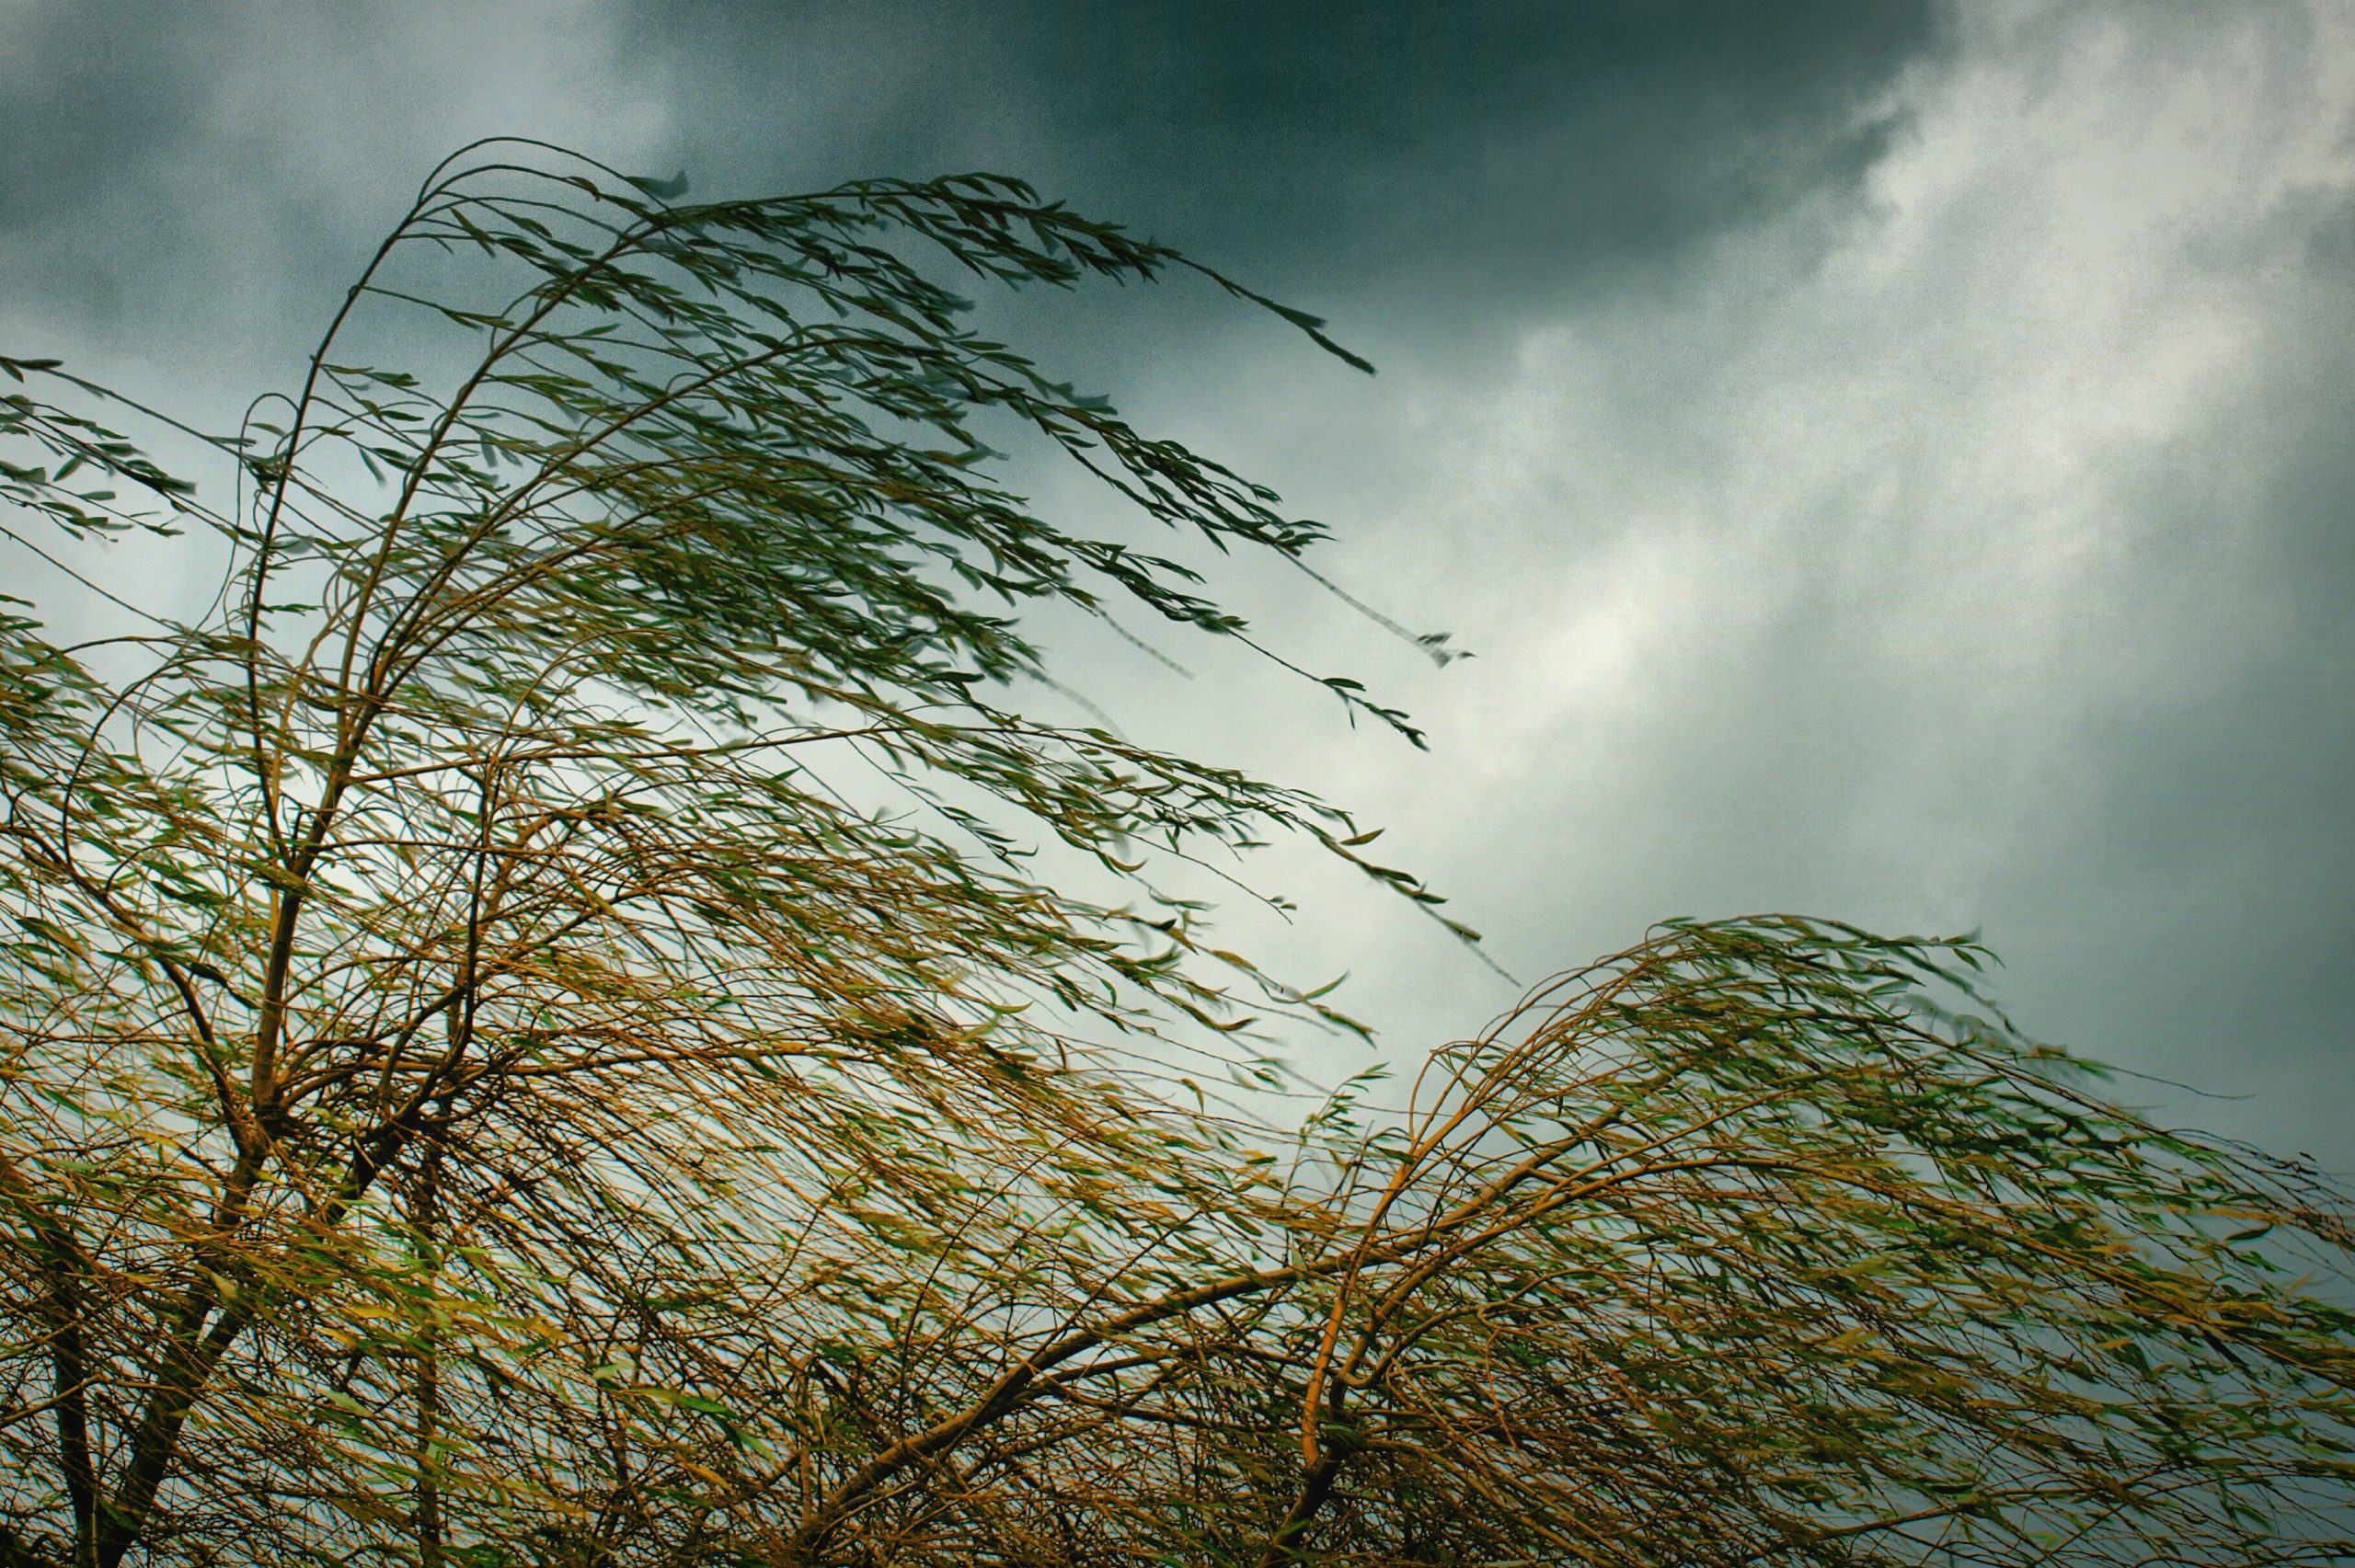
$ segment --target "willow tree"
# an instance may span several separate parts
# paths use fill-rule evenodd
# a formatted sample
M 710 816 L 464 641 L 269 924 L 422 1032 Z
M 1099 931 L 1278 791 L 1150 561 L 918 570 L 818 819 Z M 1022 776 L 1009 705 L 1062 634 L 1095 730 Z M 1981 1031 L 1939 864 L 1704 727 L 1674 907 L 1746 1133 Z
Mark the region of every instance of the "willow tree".
M 7 960 L 0 986 L 0 1556 L 6 1563 L 706 1564 L 2325 1562 L 2348 1551 L 2349 1321 L 2294 1276 L 2345 1254 L 2343 1212 L 2306 1172 L 2108 1108 L 2072 1061 L 1959 1012 L 1977 951 L 1789 919 L 1670 927 L 1431 1057 L 1404 1097 L 1359 1081 L 1288 1126 L 1251 1087 L 1253 1031 L 1347 1021 L 1208 943 L 1184 864 L 1302 835 L 1417 899 L 1344 816 L 1299 793 L 1040 715 L 1039 610 L 1249 640 L 1158 535 L 1297 564 L 1319 534 L 1232 472 L 1129 424 L 974 329 L 941 276 L 996 286 L 1191 272 L 1324 339 L 1315 322 L 999 177 L 856 184 L 811 196 L 704 205 L 543 146 L 501 142 L 437 168 L 355 283 L 294 388 L 217 439 L 32 360 L 0 361 L 8 537 L 110 600 L 119 621 L 73 647 L 21 600 L 0 624 Z M 993 475 L 991 441 L 1060 447 L 1122 498 L 1130 521 L 1100 532 L 1045 521 Z M 224 591 L 192 617 L 135 608 L 143 529 L 216 550 Z M 201 492 L 109 428 L 135 418 L 236 480 Z M 1352 711 L 1407 727 L 1338 679 Z

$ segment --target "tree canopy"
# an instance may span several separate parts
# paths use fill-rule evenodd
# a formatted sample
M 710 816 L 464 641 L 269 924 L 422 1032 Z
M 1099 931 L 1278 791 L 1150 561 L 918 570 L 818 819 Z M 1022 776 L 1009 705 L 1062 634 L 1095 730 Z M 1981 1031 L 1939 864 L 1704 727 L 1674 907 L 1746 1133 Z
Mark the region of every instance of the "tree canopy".
M 959 288 L 1196 276 L 1358 363 L 1308 318 L 1191 261 L 985 175 L 708 204 L 536 143 L 498 141 L 439 166 L 364 268 L 294 386 L 219 437 L 33 359 L 0 359 L 0 525 L 37 581 L 79 580 L 113 605 L 99 635 L 61 642 L 58 607 L 10 598 L 0 624 L 0 1564 L 1777 1564 L 2342 1562 L 2350 1543 L 2355 1326 L 2328 1285 L 2353 1245 L 2344 1204 L 2312 1171 L 2116 1109 L 2085 1063 L 2018 1036 L 1977 992 L 1980 948 L 1787 917 L 1668 924 L 1431 1056 L 1403 1094 L 1369 1072 L 1288 1123 L 1254 1092 L 1262 1029 L 1355 1026 L 1325 1000 L 1215 946 L 1182 869 L 1300 836 L 1429 909 L 1438 900 L 1314 796 L 1040 713 L 1042 610 L 1260 646 L 1167 538 L 1299 565 L 1323 534 L 1260 486 L 1121 418 L 977 328 Z M 1097 532 L 1037 516 L 990 444 L 1025 439 L 1088 467 L 1126 511 Z M 137 601 L 123 546 L 181 532 L 213 543 L 222 590 L 194 614 Z M 1406 717 L 1339 676 L 1322 682 L 1352 713 L 1415 736 Z M 142 447 L 227 475 L 203 490 Z

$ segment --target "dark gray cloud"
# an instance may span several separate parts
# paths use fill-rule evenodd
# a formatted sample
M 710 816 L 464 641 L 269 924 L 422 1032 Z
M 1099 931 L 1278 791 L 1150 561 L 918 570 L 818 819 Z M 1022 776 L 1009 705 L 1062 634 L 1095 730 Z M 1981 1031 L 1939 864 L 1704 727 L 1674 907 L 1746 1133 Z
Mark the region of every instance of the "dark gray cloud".
M 192 136 L 211 87 L 203 74 L 187 67 L 212 52 L 207 24 L 193 6 L 19 6 L 0 11 L 0 287 L 93 321 L 121 311 L 125 303 L 119 280 L 124 257 L 141 250 L 140 231 L 113 234 L 103 246 L 93 235 L 77 267 L 62 268 L 52 256 L 28 266 L 38 233 L 70 224 L 75 215 L 142 181 L 143 174 Z
M 2012 962 L 2004 987 L 2024 1026 L 2147 1071 L 2252 1097 L 2207 1103 L 2152 1086 L 2166 1109 L 2355 1168 L 2355 23 L 2332 4 L 1650 4 L 1408 6 L 761 5 L 63 6 L 0 9 L 0 337 L 217 409 L 277 382 L 425 166 L 468 136 L 519 130 L 733 194 L 870 175 L 993 167 L 1173 242 L 1313 310 L 1384 366 L 1357 379 L 1206 292 L 1026 302 L 1019 317 L 1125 404 L 1340 525 L 1328 569 L 1416 628 L 1449 627 L 1483 657 L 1435 672 L 1297 578 L 1244 576 L 1232 589 L 1290 652 L 1366 675 L 1430 725 L 1431 756 L 1346 731 L 1318 692 L 1189 648 L 1189 681 L 1116 646 L 1080 670 L 1091 697 L 1152 736 L 1304 783 L 1360 807 L 1526 979 L 1626 943 L 1659 916 L 1797 908 L 1910 930 L 1981 927 Z M 1512 994 L 1422 921 L 1304 862 L 1270 872 L 1307 910 L 1289 929 L 1233 916 L 1307 979 L 1354 970 L 1350 995 L 1406 1049 L 1476 1026 Z M 1055 507 L 1100 506 L 1082 486 L 1026 474 Z
M 0 116 L 16 143 L 0 166 L 0 286 L 90 334 L 134 337 L 144 316 L 236 318 L 236 338 L 290 347 L 422 168 L 469 135 L 525 131 L 624 161 L 688 166 L 705 194 L 795 189 L 856 177 L 994 168 L 1166 239 L 1400 347 L 1445 338 L 1462 361 L 1532 308 L 1613 283 L 1663 284 L 1708 239 L 1809 203 L 1849 200 L 1899 124 L 1889 92 L 1904 69 L 1937 56 L 1948 31 L 1932 0 L 1841 0 L 1771 14 L 1735 0 L 1282 8 L 1210 0 L 1180 7 L 1105 7 L 1055 0 L 983 6 L 703 4 L 183 6 L 128 0 L 52 4 L 12 7 L 0 62 Z
M 0 126 L 6 126 L 7 153 L 0 160 L 0 228 L 41 222 L 71 210 L 191 133 L 211 84 L 189 63 L 212 52 L 207 35 L 216 30 L 197 7 L 158 4 L 148 6 L 16 6 L 0 12 Z
M 1286 7 L 1223 0 L 1167 7 L 1025 2 L 981 6 L 855 6 L 645 5 L 630 34 L 632 56 L 660 63 L 692 111 L 678 122 L 682 155 L 730 183 L 821 180 L 865 172 L 924 174 L 971 166 L 1016 169 L 1047 189 L 1243 271 L 1270 288 L 1347 304 L 1395 330 L 1405 321 L 1484 333 L 1522 308 L 1677 263 L 1703 240 L 1829 192 L 1852 193 L 1898 122 L 1884 100 L 1895 76 L 1944 47 L 1942 15 L 1928 0 L 1845 0 L 1798 8 L 1764 8 L 1733 0 Z
M 271 3 L 193 7 L 154 0 L 29 0 L 0 14 L 0 325 L 22 349 L 71 349 L 167 376 L 175 361 L 258 391 L 322 326 L 350 278 L 432 163 L 463 141 L 517 130 L 635 156 L 664 116 L 611 56 L 612 28 L 599 10 L 542 0 L 490 7 L 454 4 L 389 7 Z
M 2074 788 L 2056 799 L 2044 857 L 2021 857 L 1990 882 L 1987 917 L 2018 949 L 2013 988 L 2022 1010 L 2055 1036 L 2098 1042 L 2110 1058 L 2243 1099 L 2218 1104 L 2146 1090 L 2185 1116 L 2355 1168 L 2355 1018 L 2348 980 L 2355 952 L 2355 306 L 2348 302 L 2349 259 L 2306 248 L 2304 258 L 2273 275 L 2278 309 L 2255 377 L 2140 475 L 2126 502 L 2146 522 L 2141 635 L 2154 649 L 2142 678 L 2085 717 Z M 2300 218 L 2307 235 L 2326 235 L 2355 215 L 2351 201 Z M 2282 235 L 2282 251 L 2298 256 L 2298 235 Z

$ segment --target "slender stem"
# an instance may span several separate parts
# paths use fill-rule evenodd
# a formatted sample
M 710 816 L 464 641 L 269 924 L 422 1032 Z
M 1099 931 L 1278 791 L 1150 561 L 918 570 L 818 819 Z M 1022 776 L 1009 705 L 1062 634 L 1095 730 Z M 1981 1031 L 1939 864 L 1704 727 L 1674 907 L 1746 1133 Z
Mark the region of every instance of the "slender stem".
M 416 1431 L 412 1462 L 417 1475 L 415 1519 L 419 1568 L 443 1568 L 444 1557 L 442 1505 L 438 1472 L 437 1435 L 442 1411 L 442 1374 L 439 1328 L 431 1325 L 424 1331 L 416 1368 Z M 439 1247 L 441 1152 L 438 1145 L 430 1149 L 420 1163 L 416 1191 L 414 1220 L 428 1290 L 439 1292 L 441 1258 Z

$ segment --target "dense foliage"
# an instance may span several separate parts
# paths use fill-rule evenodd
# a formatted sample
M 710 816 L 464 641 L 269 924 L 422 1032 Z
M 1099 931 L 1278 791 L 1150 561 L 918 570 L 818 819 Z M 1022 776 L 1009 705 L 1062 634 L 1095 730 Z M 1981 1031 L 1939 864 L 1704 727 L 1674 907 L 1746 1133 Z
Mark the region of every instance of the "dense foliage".
M 74 647 L 20 599 L 0 623 L 0 1563 L 709 1564 L 2316 1562 L 2349 1548 L 2350 1320 L 2296 1276 L 2345 1257 L 2345 1211 L 2306 1172 L 2109 1109 L 2073 1061 L 1967 1012 L 1977 950 L 1789 919 L 1682 925 L 1545 989 L 1486 1035 L 1436 1052 L 1398 1104 L 1369 1076 L 1293 1127 L 1267 1121 L 1238 1034 L 1254 1017 L 1348 1023 L 1209 942 L 1168 867 L 1303 834 L 1419 900 L 1344 816 L 1304 795 L 1027 711 L 1052 681 L 1024 615 L 1046 605 L 1249 640 L 1155 531 L 1295 562 L 1319 537 L 1261 488 L 1120 418 L 976 331 L 938 273 L 994 285 L 1195 273 L 1322 338 L 1315 322 L 999 177 L 858 184 L 813 196 L 701 205 L 544 146 L 500 142 L 438 168 L 366 268 L 292 395 L 259 402 L 238 436 L 210 439 L 34 360 L 0 360 L 0 526 L 134 618 Z M 992 476 L 990 441 L 1029 434 L 1096 471 L 1138 525 L 1103 537 L 1044 521 Z M 214 540 L 224 591 L 185 622 L 132 603 L 141 530 Z M 98 421 L 136 418 L 238 476 L 218 505 Z M 1338 678 L 1351 709 L 1407 728 Z

